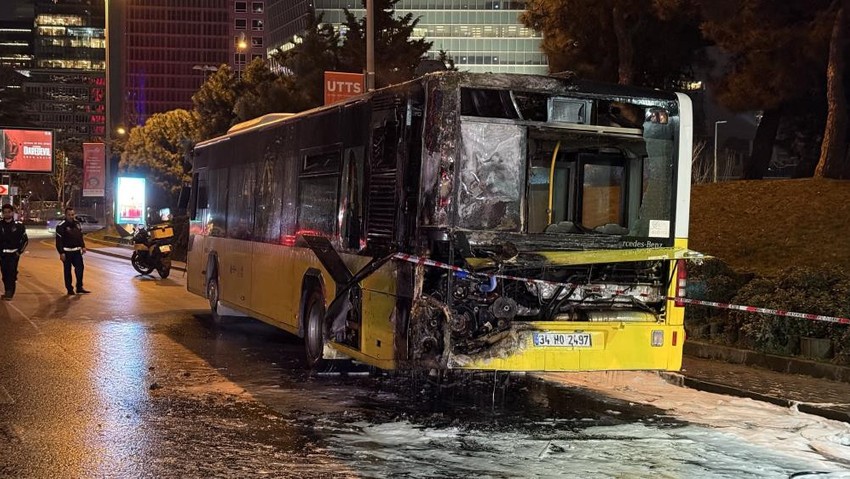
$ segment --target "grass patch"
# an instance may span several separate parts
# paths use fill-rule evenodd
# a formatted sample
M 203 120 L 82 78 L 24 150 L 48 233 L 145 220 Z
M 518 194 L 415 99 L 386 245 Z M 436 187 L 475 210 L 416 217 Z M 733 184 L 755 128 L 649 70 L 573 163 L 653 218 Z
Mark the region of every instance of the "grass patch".
M 850 221 L 850 181 L 815 179 L 784 179 L 778 180 L 737 181 L 712 184 L 693 185 L 689 241 L 690 248 L 717 257 L 738 271 L 755 273 L 764 276 L 771 276 L 790 266 L 822 267 L 830 265 L 850 271 L 850 242 L 845 235 Z

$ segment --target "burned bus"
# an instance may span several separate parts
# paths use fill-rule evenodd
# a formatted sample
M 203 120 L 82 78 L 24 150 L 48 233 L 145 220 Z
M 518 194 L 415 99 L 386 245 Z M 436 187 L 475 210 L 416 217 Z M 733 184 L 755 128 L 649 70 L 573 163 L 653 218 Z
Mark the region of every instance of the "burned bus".
M 386 369 L 422 368 L 521 371 L 632 370 L 679 370 L 684 338 L 682 305 L 675 302 L 685 285 L 690 184 L 692 129 L 691 103 L 686 95 L 588 82 L 566 77 L 442 72 L 298 114 L 272 114 L 234 127 L 225 135 L 195 145 L 188 264 L 188 290 L 208 298 L 213 313 L 236 312 L 262 320 L 304 338 L 309 365 L 320 369 L 335 360 L 353 360 Z

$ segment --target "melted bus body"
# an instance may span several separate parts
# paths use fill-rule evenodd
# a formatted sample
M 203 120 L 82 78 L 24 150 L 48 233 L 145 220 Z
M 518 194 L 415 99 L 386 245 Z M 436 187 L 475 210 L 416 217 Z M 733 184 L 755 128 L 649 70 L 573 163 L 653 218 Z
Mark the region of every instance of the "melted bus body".
M 195 145 L 187 289 L 209 299 L 212 310 L 227 306 L 304 338 L 309 362 L 318 367 L 330 358 L 345 357 L 386 369 L 409 368 L 532 371 L 615 370 L 679 370 L 684 339 L 683 308 L 673 300 L 684 281 L 690 188 L 692 116 L 687 96 L 544 76 L 443 72 L 300 114 L 271 115 L 234 128 L 226 135 Z

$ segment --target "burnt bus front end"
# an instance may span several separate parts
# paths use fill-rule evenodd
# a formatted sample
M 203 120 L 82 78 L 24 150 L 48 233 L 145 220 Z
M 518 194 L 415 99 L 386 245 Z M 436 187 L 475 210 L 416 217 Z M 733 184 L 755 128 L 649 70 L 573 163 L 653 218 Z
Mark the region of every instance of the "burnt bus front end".
M 414 285 L 407 327 L 407 357 L 416 365 L 436 368 L 517 371 L 680 370 L 684 338 L 683 308 L 673 300 L 684 286 L 689 204 L 692 125 L 691 106 L 687 96 L 537 76 L 469 74 L 434 76 L 427 85 L 415 254 L 407 259 Z

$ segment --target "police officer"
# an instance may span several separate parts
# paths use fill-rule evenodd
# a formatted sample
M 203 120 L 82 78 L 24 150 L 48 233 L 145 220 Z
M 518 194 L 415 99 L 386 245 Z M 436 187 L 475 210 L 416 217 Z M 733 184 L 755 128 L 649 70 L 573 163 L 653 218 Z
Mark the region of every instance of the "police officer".
M 1 297 L 5 300 L 11 300 L 14 296 L 16 284 L 18 264 L 20 256 L 24 251 L 28 243 L 28 239 L 24 225 L 14 220 L 14 207 L 10 204 L 4 204 L 2 207 L 2 220 L 0 220 L 0 268 L 5 289 L 5 294 Z
M 71 271 L 73 265 L 76 278 L 76 294 L 86 294 L 91 292 L 83 288 L 83 273 L 84 269 L 83 256 L 86 252 L 85 244 L 81 227 L 75 218 L 75 210 L 69 206 L 65 210 L 65 219 L 56 226 L 56 248 L 64 265 L 64 280 L 68 296 L 75 294 L 72 282 Z

